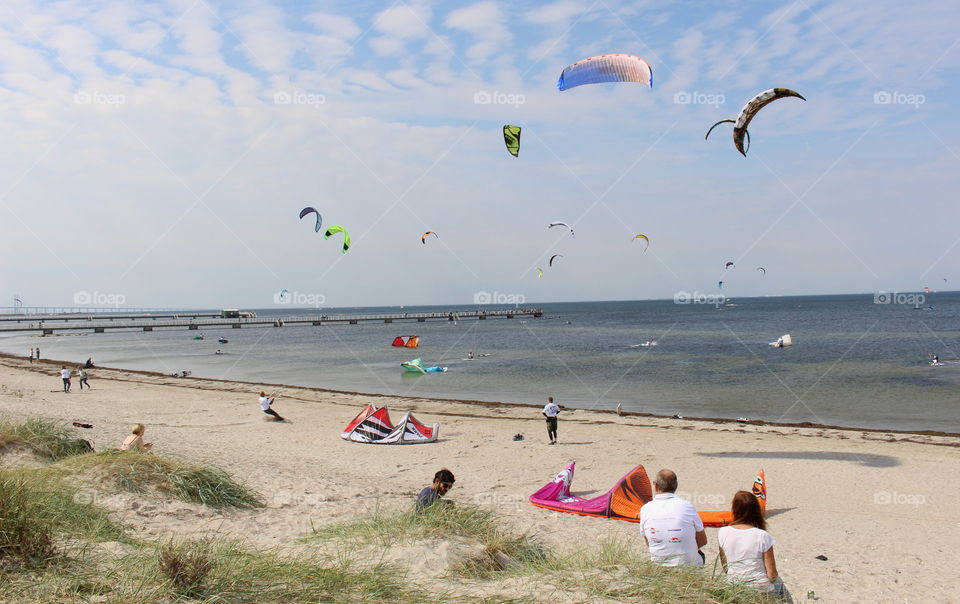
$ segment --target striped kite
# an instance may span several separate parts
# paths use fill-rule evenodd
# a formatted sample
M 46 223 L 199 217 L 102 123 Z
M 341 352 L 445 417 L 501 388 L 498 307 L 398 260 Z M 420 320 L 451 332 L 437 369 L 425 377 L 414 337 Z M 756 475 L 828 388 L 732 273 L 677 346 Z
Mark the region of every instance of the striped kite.
M 346 230 L 342 226 L 338 225 L 333 225 L 325 231 L 324 239 L 328 239 L 335 233 L 342 233 L 344 237 L 343 242 L 342 253 L 346 253 L 350 247 L 351 243 L 350 237 Z
M 652 71 L 650 66 L 644 59 L 635 55 L 619 53 L 597 55 L 581 60 L 566 67 L 562 72 L 557 83 L 558 90 L 563 91 L 580 85 L 609 82 L 637 82 L 652 88 Z
M 521 126 L 505 125 L 503 127 L 503 136 L 506 147 L 509 153 L 515 157 L 518 157 L 520 145 Z
M 795 91 L 784 88 L 773 88 L 760 93 L 748 102 L 741 110 L 736 120 L 726 119 L 717 122 L 706 132 L 705 141 L 716 126 L 723 123 L 733 123 L 733 137 L 734 143 L 739 152 L 745 156 L 750 144 L 750 138 L 747 128 L 750 122 L 760 110 L 768 104 L 779 99 L 789 97 L 796 97 L 806 101 L 804 97 Z
M 438 236 L 435 232 L 431 231 L 427 231 L 422 235 L 421 240 L 424 245 L 426 244 L 427 237 L 432 234 L 433 235 L 438 238 Z

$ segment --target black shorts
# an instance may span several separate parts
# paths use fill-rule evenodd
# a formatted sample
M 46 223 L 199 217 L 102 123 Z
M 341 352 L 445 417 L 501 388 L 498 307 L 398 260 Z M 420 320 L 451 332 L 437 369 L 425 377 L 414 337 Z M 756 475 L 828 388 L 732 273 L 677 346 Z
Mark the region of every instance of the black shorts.
M 546 417 L 547 426 L 549 431 L 557 431 L 557 427 L 558 423 L 557 417 Z

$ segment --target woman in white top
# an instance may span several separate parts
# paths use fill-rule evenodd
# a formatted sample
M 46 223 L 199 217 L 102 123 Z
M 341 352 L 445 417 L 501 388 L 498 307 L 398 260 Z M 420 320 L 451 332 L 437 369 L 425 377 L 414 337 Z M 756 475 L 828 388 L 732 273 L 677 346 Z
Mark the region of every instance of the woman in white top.
M 786 601 L 792 601 L 778 574 L 773 547 L 775 540 L 765 529 L 766 525 L 759 502 L 751 492 L 739 491 L 733 497 L 732 505 L 733 519 L 730 525 L 720 528 L 718 532 L 718 541 L 720 549 L 720 558 L 729 580 L 750 585 L 761 591 L 775 593 Z

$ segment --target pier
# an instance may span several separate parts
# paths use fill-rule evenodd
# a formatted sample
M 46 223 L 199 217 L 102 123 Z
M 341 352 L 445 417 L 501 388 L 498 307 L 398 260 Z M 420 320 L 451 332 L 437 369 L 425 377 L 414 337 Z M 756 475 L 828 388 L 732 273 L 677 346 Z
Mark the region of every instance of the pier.
M 69 315 L 46 315 L 41 317 L 34 315 L 6 316 L 0 323 L 0 333 L 15 332 L 40 332 L 45 335 L 68 331 L 85 331 L 95 333 L 122 330 L 152 331 L 162 329 L 212 330 L 217 329 L 237 329 L 251 327 L 317 326 L 332 324 L 354 324 L 376 322 L 388 324 L 410 322 L 509 319 L 520 317 L 540 318 L 543 314 L 540 308 L 482 310 L 412 313 L 366 314 L 351 314 L 331 315 L 321 314 L 286 316 L 240 317 L 225 318 L 218 312 L 193 313 L 133 314 L 105 315 L 101 313 L 87 316 Z

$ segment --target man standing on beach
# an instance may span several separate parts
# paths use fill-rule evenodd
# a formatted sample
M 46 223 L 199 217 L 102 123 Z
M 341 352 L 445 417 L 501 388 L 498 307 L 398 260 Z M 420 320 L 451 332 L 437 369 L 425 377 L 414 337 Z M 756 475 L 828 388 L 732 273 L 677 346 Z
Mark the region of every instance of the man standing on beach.
M 34 361 L 34 357 L 35 351 L 34 353 L 34 348 L 31 348 L 30 351 L 30 363 L 32 364 Z
M 549 444 L 553 445 L 557 443 L 557 435 L 558 421 L 557 416 L 560 412 L 560 408 L 554 401 L 553 397 L 550 396 L 547 403 L 543 409 L 542 414 L 546 419 L 548 434 L 550 440 Z
M 285 419 L 275 412 L 271 407 L 276 397 L 275 394 L 272 398 L 267 396 L 265 392 L 261 392 L 259 400 L 261 409 L 265 414 L 273 416 L 276 421 L 285 421 Z
M 62 378 L 63 384 L 64 393 L 69 393 L 71 384 L 71 371 L 64 366 L 62 366 L 60 373 Z
M 639 515 L 641 531 L 649 549 L 651 560 L 663 566 L 703 566 L 706 557 L 699 549 L 708 542 L 702 521 L 691 503 L 675 495 L 678 483 L 676 473 L 667 469 L 662 469 L 657 473 L 654 483 L 656 493 L 653 500 L 642 506 Z

